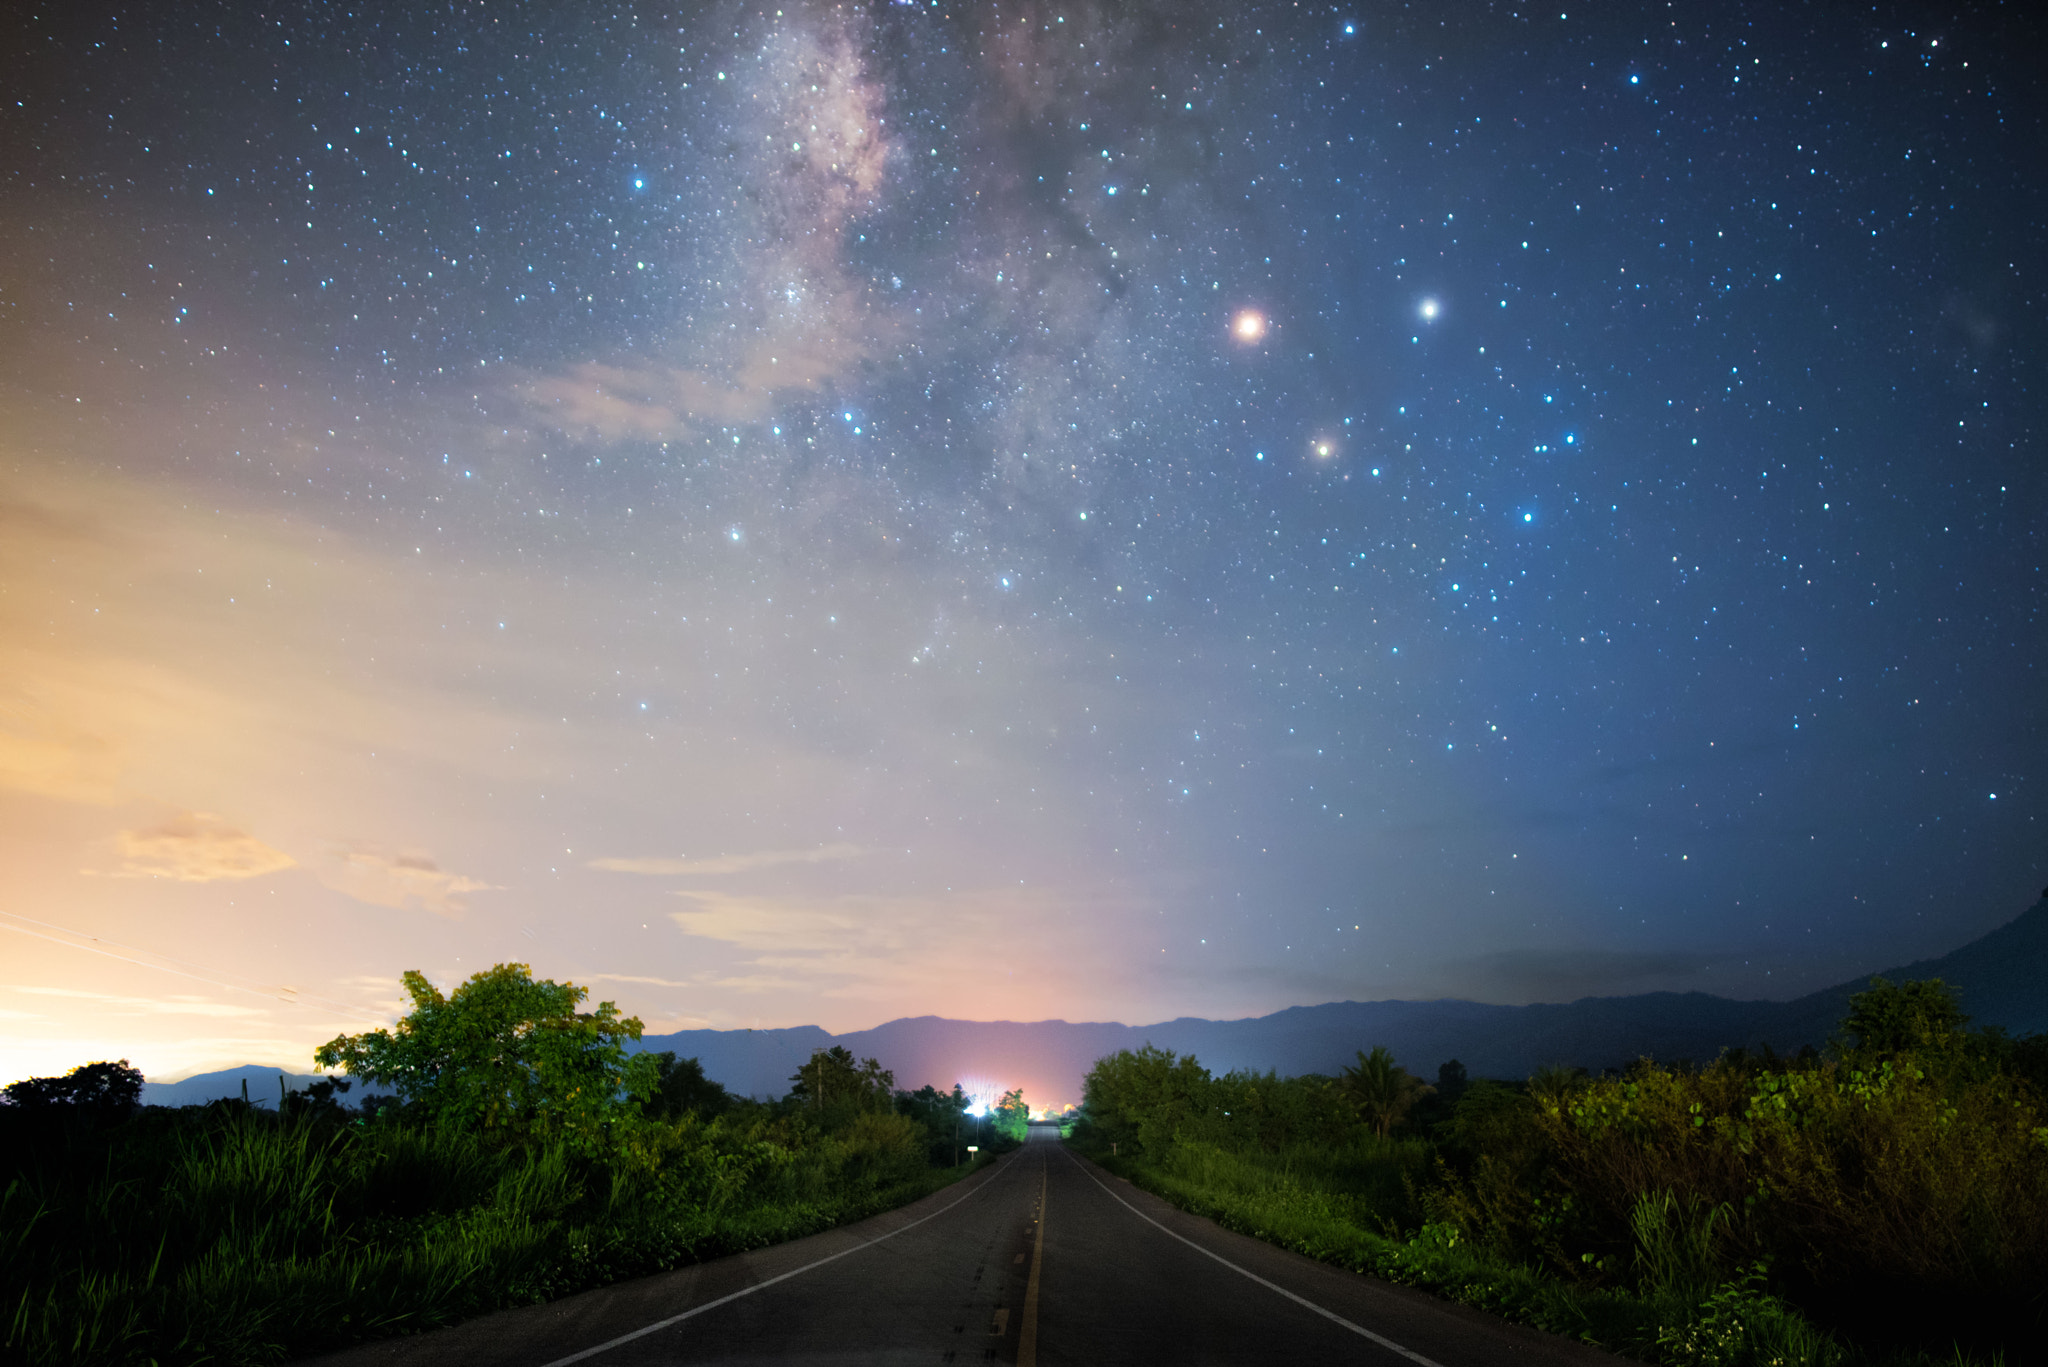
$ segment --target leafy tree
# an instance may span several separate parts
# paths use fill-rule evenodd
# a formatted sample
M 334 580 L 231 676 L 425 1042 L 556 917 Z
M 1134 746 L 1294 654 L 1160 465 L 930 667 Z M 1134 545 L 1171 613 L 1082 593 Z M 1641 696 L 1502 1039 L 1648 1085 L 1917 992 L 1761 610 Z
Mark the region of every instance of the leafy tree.
M 442 1122 L 518 1138 L 558 1135 L 586 1151 L 602 1145 L 612 1124 L 633 1118 L 658 1081 L 660 1067 L 651 1055 L 628 1056 L 624 1043 L 640 1038 L 643 1024 L 604 1001 L 594 1013 L 574 1009 L 589 995 L 584 987 L 533 978 L 529 966 L 512 962 L 479 972 L 446 997 L 415 970 L 402 977 L 415 1008 L 392 1029 L 338 1037 L 315 1051 L 316 1064 L 394 1087 L 406 1102 Z
M 302 1091 L 284 1091 L 280 1099 L 280 1114 L 288 1116 L 310 1116 L 330 1120 L 338 1120 L 347 1115 L 347 1106 L 337 1098 L 351 1089 L 350 1080 L 329 1078 L 315 1081 Z
M 10 1084 L 3 1089 L 6 1104 L 40 1111 L 62 1107 L 105 1119 L 123 1119 L 139 1106 L 144 1077 L 125 1058 L 114 1063 L 96 1062 L 76 1067 L 63 1077 L 33 1077 Z
M 1375 1046 L 1369 1054 L 1362 1051 L 1357 1054 L 1358 1063 L 1343 1068 L 1340 1086 L 1362 1120 L 1380 1137 L 1386 1137 L 1419 1099 L 1433 1090 L 1395 1063 L 1391 1052 L 1384 1046 Z
M 1163 1159 L 1181 1130 L 1211 1111 L 1214 1084 L 1209 1073 L 1193 1056 L 1183 1057 L 1148 1044 L 1137 1051 L 1121 1050 L 1096 1062 L 1084 1080 L 1083 1107 L 1087 1132 L 1101 1142 L 1117 1145 L 1136 1144 L 1140 1150 Z
M 965 1116 L 971 1100 L 957 1082 L 950 1092 L 942 1092 L 929 1084 L 913 1092 L 897 1091 L 893 1101 L 897 1113 L 922 1123 L 927 1131 L 931 1161 L 936 1165 L 957 1164 L 961 1146 L 969 1142 L 978 1142 L 978 1134 L 973 1138 L 965 1137 Z
M 1350 1104 L 1335 1088 L 1332 1079 L 1312 1074 L 1285 1079 L 1270 1071 L 1263 1074 L 1239 1071 L 1213 1079 L 1206 1091 L 1203 1119 L 1189 1121 L 1183 1129 L 1213 1143 L 1228 1145 L 1254 1144 L 1266 1152 L 1277 1153 L 1295 1144 L 1306 1143 L 1337 1147 L 1350 1140 L 1354 1124 Z
M 1454 1106 L 1470 1084 L 1466 1066 L 1456 1058 L 1439 1065 L 1436 1090 L 1446 1103 Z
M 1016 1143 L 1022 1143 L 1027 1136 L 1030 1113 L 1021 1089 L 1009 1089 L 992 1109 L 995 1120 L 995 1130 L 1000 1137 Z
M 1945 1054 L 1953 1051 L 1966 1037 L 1968 1018 L 1961 1010 L 1953 992 L 1940 978 L 1894 984 L 1880 976 L 1871 978 L 1869 990 L 1850 996 L 1850 1011 L 1841 1024 L 1840 1038 L 1850 1052 L 1884 1057 L 1905 1053 Z
M 652 1118 L 677 1119 L 692 1114 L 708 1120 L 724 1112 L 732 1105 L 732 1098 L 725 1088 L 707 1077 L 698 1058 L 678 1059 L 673 1052 L 663 1051 L 650 1055 L 658 1069 L 655 1089 L 644 1105 L 644 1113 Z
M 895 1082 L 893 1071 L 881 1068 L 876 1059 L 857 1060 L 843 1045 L 817 1050 L 791 1077 L 790 1101 L 821 1114 L 891 1109 Z

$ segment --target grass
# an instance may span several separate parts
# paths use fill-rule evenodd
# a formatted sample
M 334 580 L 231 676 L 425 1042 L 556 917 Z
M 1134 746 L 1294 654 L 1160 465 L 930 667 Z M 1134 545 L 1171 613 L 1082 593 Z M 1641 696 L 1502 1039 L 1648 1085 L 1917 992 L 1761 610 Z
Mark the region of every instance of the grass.
M 844 1135 L 824 1135 L 784 1119 L 678 1124 L 657 1131 L 656 1151 L 604 1163 L 556 1146 L 499 1147 L 470 1134 L 388 1122 L 361 1126 L 220 1107 L 211 1111 L 145 1112 L 111 1134 L 11 1133 L 18 1173 L 0 1193 L 0 1319 L 7 1361 L 32 1364 L 129 1362 L 267 1364 L 364 1340 L 433 1329 L 465 1318 L 814 1233 L 919 1198 L 972 1170 L 930 1168 L 887 1123 Z
M 1753 1273 L 1717 1284 L 1701 1278 L 1715 1218 L 1710 1212 L 1687 1221 L 1659 1208 L 1645 1208 L 1641 1217 L 1646 1264 L 1640 1291 L 1615 1284 L 1577 1284 L 1468 1240 L 1449 1224 L 1426 1223 L 1403 1234 L 1402 1217 L 1418 1207 L 1418 1178 L 1427 1174 L 1430 1146 L 1419 1140 L 1367 1139 L 1333 1153 L 1306 1146 L 1278 1153 L 1245 1153 L 1187 1140 L 1174 1145 L 1164 1162 L 1092 1152 L 1099 1163 L 1181 1208 L 1230 1228 L 1337 1266 L 1422 1289 L 1527 1325 L 1654 1363 L 1685 1367 L 2003 1367 L 2003 1357 L 1975 1358 L 1959 1349 L 1947 1358 L 1918 1351 L 1870 1353 L 1818 1328 L 1785 1302 L 1766 1293 Z

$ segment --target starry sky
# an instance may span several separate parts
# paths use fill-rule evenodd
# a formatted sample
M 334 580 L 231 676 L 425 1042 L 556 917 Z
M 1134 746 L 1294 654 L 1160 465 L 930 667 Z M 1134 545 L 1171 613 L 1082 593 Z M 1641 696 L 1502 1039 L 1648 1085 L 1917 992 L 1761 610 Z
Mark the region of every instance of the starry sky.
M 1147 1021 L 1388 996 L 1524 1001 L 1667 989 L 1782 998 L 1958 945 L 2022 911 L 2044 878 L 2043 43 L 2024 6 L 1109 3 L 245 4 L 12 6 L 0 65 L 0 1073 L 13 1077 L 124 1055 L 157 1078 L 246 1061 L 306 1066 L 315 1043 L 392 1019 L 408 967 L 446 983 L 505 959 L 584 984 L 660 1029 L 816 1024 L 844 1031 L 903 1016 Z

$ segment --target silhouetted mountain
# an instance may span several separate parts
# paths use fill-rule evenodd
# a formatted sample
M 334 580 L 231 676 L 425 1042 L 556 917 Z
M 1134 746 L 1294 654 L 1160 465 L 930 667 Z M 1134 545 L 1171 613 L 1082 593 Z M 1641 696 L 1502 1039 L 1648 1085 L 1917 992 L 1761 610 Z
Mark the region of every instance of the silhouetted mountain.
M 234 1068 L 199 1074 L 177 1082 L 145 1082 L 141 1099 L 144 1105 L 174 1107 L 240 1097 L 245 1082 L 249 1099 L 256 1106 L 275 1109 L 279 1099 L 279 1077 L 292 1092 L 304 1091 L 315 1082 L 333 1079 L 334 1075 L 291 1073 L 275 1066 L 245 1065 Z M 349 1093 L 337 1099 L 352 1106 L 367 1094 L 390 1095 L 390 1089 L 353 1081 Z
M 1444 1060 L 1459 1058 L 1473 1076 L 1520 1078 L 1549 1063 L 1598 1069 L 1644 1057 L 1705 1062 L 1731 1047 L 1771 1046 L 1783 1054 L 1825 1044 L 1846 1013 L 1849 996 L 1867 987 L 1868 975 L 1787 1002 L 1738 1001 L 1700 993 L 1658 993 L 1523 1006 L 1497 1006 L 1458 1000 L 1330 1003 L 1229 1022 L 1187 1017 L 1138 1028 L 1117 1023 L 973 1022 L 924 1017 L 893 1020 L 873 1029 L 834 1036 L 816 1027 L 761 1031 L 690 1031 L 645 1038 L 643 1046 L 701 1059 L 709 1076 L 742 1095 L 779 1096 L 811 1050 L 837 1044 L 894 1070 L 900 1086 L 1022 1085 L 1034 1105 L 1080 1100 L 1080 1080 L 1097 1057 L 1148 1043 L 1198 1058 L 1213 1071 L 1247 1070 L 1334 1074 L 1361 1049 L 1385 1044 L 1408 1069 L 1429 1078 Z M 1945 956 L 1882 971 L 1893 980 L 1940 977 L 1953 986 L 1977 1026 L 1999 1026 L 2018 1036 L 2048 1029 L 2048 897 L 2011 922 Z
M 700 1030 L 645 1037 L 640 1047 L 701 1059 L 708 1076 L 737 1094 L 779 1098 L 812 1050 L 837 1045 L 892 1069 L 901 1087 L 962 1083 L 977 1091 L 1022 1085 L 1034 1106 L 1080 1100 L 1081 1079 L 1096 1059 L 1120 1049 L 1152 1045 L 1197 1057 L 1215 1073 L 1239 1070 L 1335 1074 L 1360 1050 L 1385 1044 L 1402 1064 L 1427 1079 L 1443 1061 L 1457 1057 L 1474 1077 L 1521 1078 L 1549 1063 L 1600 1069 L 1645 1057 L 1706 1062 L 1728 1048 L 1768 1045 L 1782 1053 L 1825 1044 L 1847 1011 L 1848 998 L 1868 985 L 1867 975 L 1790 1001 L 1738 1001 L 1700 993 L 1657 993 L 1522 1006 L 1498 1006 L 1459 1000 L 1347 1002 L 1292 1008 L 1262 1017 L 1222 1021 L 1188 1017 L 1155 1024 L 960 1021 L 931 1016 L 893 1020 L 869 1030 L 834 1035 L 816 1026 L 760 1030 Z M 2017 1036 L 2048 1031 L 2048 896 L 2016 919 L 1947 955 L 1881 971 L 1894 981 L 1940 977 L 1956 989 L 1963 1008 L 1978 1026 L 1999 1026 Z M 319 1079 L 273 1067 L 245 1066 L 167 1083 L 145 1083 L 144 1103 L 175 1106 L 240 1095 L 246 1077 L 252 1102 L 275 1106 L 280 1074 L 295 1091 Z M 359 1101 L 366 1089 L 358 1082 L 346 1100 Z

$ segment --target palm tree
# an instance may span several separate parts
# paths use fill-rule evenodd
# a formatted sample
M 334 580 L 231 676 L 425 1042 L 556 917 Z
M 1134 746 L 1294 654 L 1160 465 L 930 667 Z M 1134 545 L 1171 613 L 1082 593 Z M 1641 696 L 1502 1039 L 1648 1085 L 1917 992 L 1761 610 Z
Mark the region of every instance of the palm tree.
M 1563 1064 L 1548 1064 L 1540 1067 L 1530 1075 L 1527 1084 L 1528 1094 L 1547 1107 L 1562 1108 L 1587 1079 L 1586 1069 Z
M 1358 1063 L 1343 1068 L 1340 1087 L 1361 1118 L 1383 1139 L 1418 1100 L 1434 1090 L 1396 1064 L 1390 1051 L 1384 1046 L 1375 1046 L 1369 1054 L 1362 1051 L 1357 1054 Z

